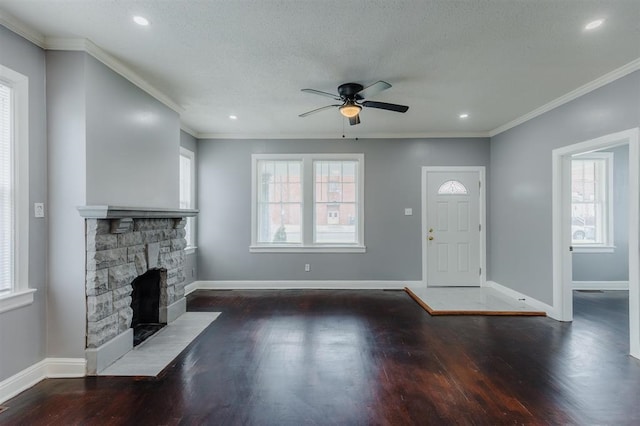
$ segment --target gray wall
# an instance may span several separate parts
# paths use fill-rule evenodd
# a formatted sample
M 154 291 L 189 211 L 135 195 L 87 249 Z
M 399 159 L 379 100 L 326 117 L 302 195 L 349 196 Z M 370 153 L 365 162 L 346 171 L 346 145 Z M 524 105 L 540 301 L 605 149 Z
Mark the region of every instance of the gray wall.
M 614 240 L 615 249 L 613 253 L 573 253 L 573 281 L 628 281 L 629 277 L 628 248 L 628 197 L 629 185 L 628 166 L 629 152 L 628 145 L 626 145 L 601 151 L 606 152 L 612 152 L 614 157 L 613 162 L 613 204 Z
M 193 152 L 195 156 L 195 165 L 196 185 L 197 183 L 198 169 L 197 165 L 198 153 L 198 142 L 196 138 L 181 130 L 180 133 L 180 146 Z M 186 279 L 185 284 L 193 283 L 197 277 L 197 253 L 195 252 L 186 255 L 184 272 Z M 198 205 L 197 194 L 197 187 L 196 192 L 195 209 Z M 196 230 L 197 228 L 197 219 L 196 217 Z
M 77 206 L 88 204 L 103 204 L 138 207 L 179 207 L 179 118 L 177 114 L 84 52 L 48 51 L 47 56 L 47 103 L 49 118 L 48 134 L 50 150 L 49 161 L 49 188 L 51 199 L 51 218 L 49 240 L 50 263 L 48 293 L 48 356 L 57 357 L 83 358 L 85 345 L 84 222 L 77 210 Z
M 198 280 L 421 280 L 421 166 L 489 166 L 489 140 L 484 138 L 466 139 L 383 139 L 343 140 L 199 140 L 198 163 L 198 198 L 200 210 L 198 232 Z M 365 162 L 364 203 L 365 207 L 364 242 L 367 248 L 366 253 L 332 254 L 249 253 L 251 221 L 251 153 L 339 153 L 343 152 L 364 153 Z M 405 207 L 413 207 L 413 216 L 404 216 Z M 311 272 L 304 272 L 304 263 L 311 263 Z
M 86 54 L 78 52 L 48 51 L 46 55 L 47 63 L 47 100 L 49 160 L 49 263 L 47 324 L 48 328 L 47 354 L 52 357 L 80 358 L 84 356 L 85 323 L 84 262 L 85 257 L 84 222 L 77 210 L 77 206 L 86 205 L 86 78 L 85 74 Z
M 47 219 L 36 219 L 31 215 L 29 222 L 29 287 L 36 289 L 33 304 L 0 314 L 0 382 L 45 358 L 46 348 L 45 316 L 46 312 L 46 255 Z M 29 78 L 29 199 L 31 207 L 35 202 L 47 202 L 46 178 L 47 174 L 47 163 L 45 91 L 45 56 L 42 50 L 0 25 L 0 64 L 24 75 Z
M 138 88 L 92 57 L 86 54 L 85 76 L 86 80 L 87 142 L 87 204 L 147 207 L 176 208 L 179 204 L 179 134 L 180 130 L 179 115 Z
M 491 141 L 491 170 L 489 174 L 490 235 L 489 250 L 489 279 L 510 288 L 549 304 L 553 304 L 552 263 L 552 208 L 551 201 L 552 181 L 551 153 L 553 149 L 577 143 L 640 125 L 640 70 L 622 78 L 527 122 L 493 137 Z

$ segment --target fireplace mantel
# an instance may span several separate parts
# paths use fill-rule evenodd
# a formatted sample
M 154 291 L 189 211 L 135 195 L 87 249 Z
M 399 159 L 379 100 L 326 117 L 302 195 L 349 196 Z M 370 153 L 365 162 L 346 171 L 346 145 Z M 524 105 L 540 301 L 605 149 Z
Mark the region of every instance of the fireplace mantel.
M 136 207 L 129 207 L 102 205 L 95 205 L 93 206 L 79 206 L 77 208 L 81 216 L 88 219 L 110 219 L 133 218 L 175 218 L 192 217 L 197 215 L 200 210 L 194 209 L 180 209 L 158 208 Z

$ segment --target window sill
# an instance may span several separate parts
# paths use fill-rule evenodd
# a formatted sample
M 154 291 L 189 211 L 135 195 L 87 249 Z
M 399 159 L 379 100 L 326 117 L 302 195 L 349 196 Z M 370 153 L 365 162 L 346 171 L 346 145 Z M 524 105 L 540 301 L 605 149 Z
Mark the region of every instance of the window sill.
M 36 289 L 29 289 L 10 293 L 0 296 L 0 313 L 2 313 L 32 304 L 34 300 L 34 294 L 36 291 Z
M 197 246 L 189 246 L 184 249 L 186 255 L 194 254 L 196 252 L 197 248 Z
M 616 246 L 581 246 L 573 245 L 573 252 L 576 253 L 614 253 Z
M 366 246 L 362 246 L 356 245 L 350 246 L 338 245 L 340 246 L 323 245 L 321 246 L 250 246 L 248 250 L 252 253 L 366 253 Z

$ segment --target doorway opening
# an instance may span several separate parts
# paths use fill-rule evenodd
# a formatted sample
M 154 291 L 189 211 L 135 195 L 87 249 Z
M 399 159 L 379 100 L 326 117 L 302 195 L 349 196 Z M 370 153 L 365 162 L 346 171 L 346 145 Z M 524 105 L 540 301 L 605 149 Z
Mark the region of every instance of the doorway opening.
M 580 237 L 593 239 L 594 243 L 600 238 L 592 228 L 588 218 L 583 218 L 584 223 L 576 223 L 576 199 L 583 200 L 583 195 L 572 192 L 572 160 L 579 154 L 591 153 L 624 145 L 628 146 L 628 205 L 627 209 L 628 221 L 628 262 L 630 354 L 640 359 L 640 314 L 639 251 L 638 245 L 639 237 L 639 163 L 638 128 L 616 133 L 557 149 L 552 152 L 553 182 L 552 207 L 553 261 L 553 317 L 562 321 L 573 321 L 573 260 L 574 246 L 579 246 Z M 585 234 L 577 232 L 581 229 Z M 588 252 L 588 247 L 582 246 Z

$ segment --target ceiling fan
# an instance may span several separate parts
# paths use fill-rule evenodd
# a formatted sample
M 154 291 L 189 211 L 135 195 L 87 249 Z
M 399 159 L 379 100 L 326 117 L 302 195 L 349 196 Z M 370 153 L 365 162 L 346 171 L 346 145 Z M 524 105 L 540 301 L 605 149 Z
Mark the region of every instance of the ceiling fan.
M 359 114 L 363 107 L 380 109 L 404 113 L 410 108 L 408 106 L 374 101 L 369 101 L 365 99 L 393 86 L 385 81 L 378 81 L 366 87 L 356 83 L 347 83 L 343 84 L 338 87 L 338 95 L 313 89 L 301 89 L 301 91 L 332 98 L 343 103 L 330 105 L 309 111 L 299 115 L 299 117 L 304 117 L 331 108 L 338 107 L 341 114 L 349 119 L 350 125 L 356 125 L 360 123 Z

